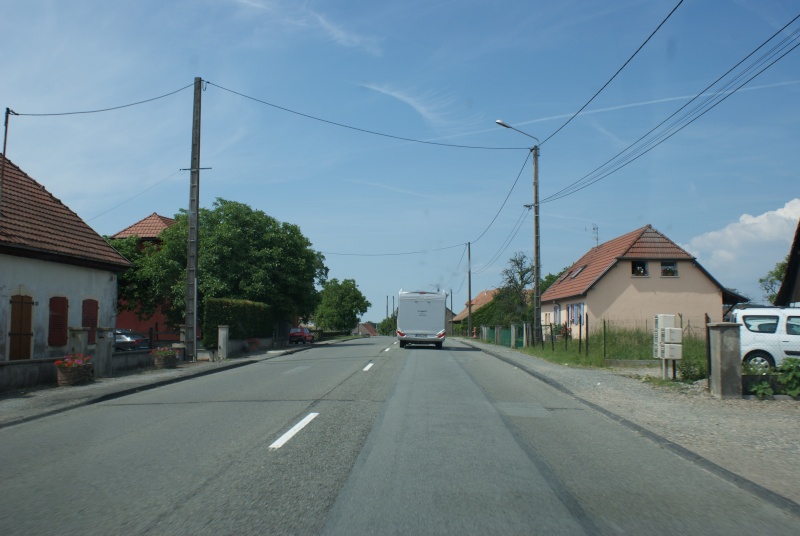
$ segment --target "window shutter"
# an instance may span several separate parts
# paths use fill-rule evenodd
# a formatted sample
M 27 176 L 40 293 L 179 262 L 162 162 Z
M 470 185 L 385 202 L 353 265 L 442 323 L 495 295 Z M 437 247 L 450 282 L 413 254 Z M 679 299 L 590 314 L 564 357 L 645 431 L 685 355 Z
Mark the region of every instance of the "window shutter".
M 89 328 L 88 343 L 93 345 L 96 341 L 96 332 L 99 306 L 97 300 L 89 299 L 83 300 L 82 315 L 82 327 Z
M 48 341 L 48 346 L 58 347 L 66 345 L 68 341 L 68 299 L 65 297 L 51 297 L 49 304 L 49 318 Z

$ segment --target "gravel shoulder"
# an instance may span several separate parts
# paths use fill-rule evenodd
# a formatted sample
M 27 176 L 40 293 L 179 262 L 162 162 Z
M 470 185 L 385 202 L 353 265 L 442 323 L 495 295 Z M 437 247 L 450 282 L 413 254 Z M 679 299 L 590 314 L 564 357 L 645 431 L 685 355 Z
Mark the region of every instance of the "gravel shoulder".
M 471 345 L 510 360 L 529 370 L 558 383 L 577 397 L 598 406 L 686 449 L 719 466 L 790 500 L 800 504 L 800 402 L 793 400 L 717 399 L 708 393 L 705 382 L 664 386 L 643 380 L 647 377 L 661 378 L 660 367 L 615 368 L 601 369 L 577 368 L 556 364 L 503 347 L 469 341 Z

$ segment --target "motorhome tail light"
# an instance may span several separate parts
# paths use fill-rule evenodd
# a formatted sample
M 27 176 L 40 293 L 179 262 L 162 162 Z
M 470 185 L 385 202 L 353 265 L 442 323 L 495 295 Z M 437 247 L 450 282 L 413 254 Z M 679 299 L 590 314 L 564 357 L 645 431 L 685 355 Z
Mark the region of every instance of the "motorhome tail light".
M 405 333 L 398 329 L 397 332 L 398 336 L 403 337 L 407 336 L 406 335 Z
M 436 334 L 437 338 L 441 339 L 445 337 L 446 333 L 445 330 L 442 330 Z

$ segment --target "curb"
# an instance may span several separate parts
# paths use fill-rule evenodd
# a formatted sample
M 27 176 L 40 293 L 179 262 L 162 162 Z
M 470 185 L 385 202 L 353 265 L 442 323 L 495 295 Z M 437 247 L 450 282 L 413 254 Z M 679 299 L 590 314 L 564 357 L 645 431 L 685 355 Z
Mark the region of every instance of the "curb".
M 313 345 L 298 346 L 293 348 L 287 347 L 272 355 L 266 352 L 250 358 L 241 358 L 199 371 L 165 379 L 146 382 L 130 387 L 122 388 L 115 390 L 111 387 L 109 392 L 71 403 L 67 402 L 58 407 L 51 409 L 5 421 L 0 423 L 0 429 L 2 429 L 21 424 L 86 406 L 92 405 L 176 383 L 246 366 L 281 356 L 290 355 L 315 347 Z M 335 344 L 338 340 L 318 341 L 317 345 L 326 344 Z

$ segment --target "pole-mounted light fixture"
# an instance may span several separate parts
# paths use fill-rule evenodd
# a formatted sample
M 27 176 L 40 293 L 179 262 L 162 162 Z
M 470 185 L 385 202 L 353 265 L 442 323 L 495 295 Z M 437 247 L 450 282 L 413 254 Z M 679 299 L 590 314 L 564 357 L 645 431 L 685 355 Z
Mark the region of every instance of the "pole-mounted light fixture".
M 541 267 L 540 244 L 539 207 L 538 178 L 538 146 L 540 143 L 539 139 L 504 122 L 498 119 L 496 122 L 499 126 L 513 130 L 535 140 L 537 144 L 533 146 L 530 150 L 533 156 L 533 188 L 534 228 L 534 278 L 533 313 L 533 341 L 534 345 L 543 341 L 542 336 L 541 313 L 541 292 L 540 279 Z

